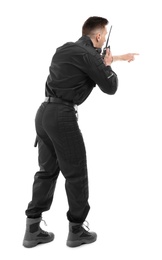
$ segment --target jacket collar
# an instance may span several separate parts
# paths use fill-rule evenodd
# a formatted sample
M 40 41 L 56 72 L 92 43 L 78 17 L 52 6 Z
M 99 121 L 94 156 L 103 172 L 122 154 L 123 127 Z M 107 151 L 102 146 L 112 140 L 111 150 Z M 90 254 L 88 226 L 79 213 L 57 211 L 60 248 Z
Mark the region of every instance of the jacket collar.
M 81 38 L 80 37 L 78 41 L 82 42 L 89 46 L 91 46 L 95 49 L 96 49 L 96 50 L 100 55 L 102 50 L 101 49 L 101 48 L 95 48 L 92 41 L 91 40 L 89 36 L 85 35 L 84 34 Z

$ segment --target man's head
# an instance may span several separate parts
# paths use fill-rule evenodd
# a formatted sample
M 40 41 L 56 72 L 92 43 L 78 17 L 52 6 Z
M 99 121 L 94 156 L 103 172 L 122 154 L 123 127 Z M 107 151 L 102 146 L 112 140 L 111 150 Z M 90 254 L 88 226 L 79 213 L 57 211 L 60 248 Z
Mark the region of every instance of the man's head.
M 107 29 L 106 27 L 108 24 L 108 20 L 105 18 L 94 16 L 90 17 L 84 22 L 84 23 L 82 27 L 82 35 L 84 35 L 89 36 L 93 43 L 94 47 L 98 48 L 102 48 L 103 45 L 106 40 Z

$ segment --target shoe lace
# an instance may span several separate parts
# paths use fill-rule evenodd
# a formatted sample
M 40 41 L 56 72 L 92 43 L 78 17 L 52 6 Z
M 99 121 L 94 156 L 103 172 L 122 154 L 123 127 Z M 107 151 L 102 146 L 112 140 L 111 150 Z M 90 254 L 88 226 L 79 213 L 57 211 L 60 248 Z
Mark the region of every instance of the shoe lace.
M 45 220 L 41 219 L 41 221 L 43 221 L 45 226 L 47 226 L 47 224 Z
M 86 229 L 88 232 L 90 230 L 89 226 L 89 222 L 86 220 L 85 220 L 82 225 L 82 227 Z
M 43 230 L 40 228 L 41 232 L 44 234 L 48 234 L 48 232 Z M 43 225 L 47 226 L 47 224 L 45 220 L 41 219 L 41 221 L 45 224 Z

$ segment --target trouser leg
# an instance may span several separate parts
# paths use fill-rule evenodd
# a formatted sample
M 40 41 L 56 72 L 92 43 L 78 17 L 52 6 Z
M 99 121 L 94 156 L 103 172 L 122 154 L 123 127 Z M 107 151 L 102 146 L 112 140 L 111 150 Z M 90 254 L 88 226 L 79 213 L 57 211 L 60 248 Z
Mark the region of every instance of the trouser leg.
M 87 169 L 86 154 L 83 138 L 81 133 L 76 124 L 76 129 L 72 131 L 69 129 L 64 135 L 64 152 L 59 156 L 60 162 L 60 167 L 63 174 L 66 180 L 65 185 L 68 200 L 69 208 L 67 213 L 67 217 L 70 222 L 80 223 L 84 222 L 90 208 L 88 201 L 89 194 Z M 70 126 L 69 128 L 71 128 L 71 124 Z
M 31 218 L 35 218 L 41 216 L 42 212 L 49 210 L 50 207 L 53 199 L 53 196 L 57 179 L 60 170 L 59 167 L 56 154 L 54 149 L 53 144 L 48 136 L 43 129 L 41 125 L 41 122 L 42 112 L 39 108 L 36 119 L 36 128 L 38 136 L 37 135 L 38 141 L 38 158 L 40 170 L 35 174 L 32 193 L 32 199 L 30 203 L 29 202 L 28 207 L 26 211 L 26 215 Z
M 54 114 L 52 110 L 47 112 L 49 114 L 44 116 L 44 127 L 49 136 L 53 143 L 55 148 L 60 168 L 66 180 L 65 184 L 68 201 L 69 205 L 69 209 L 67 213 L 67 217 L 70 222 L 80 223 L 84 221 L 89 211 L 90 207 L 88 201 L 89 194 L 88 189 L 87 161 L 86 160 L 86 152 L 84 143 L 83 138 L 78 125 L 74 109 L 67 106 L 60 105 L 56 105 Z M 48 119 L 53 117 L 52 121 Z M 53 118 L 56 116 L 56 119 Z

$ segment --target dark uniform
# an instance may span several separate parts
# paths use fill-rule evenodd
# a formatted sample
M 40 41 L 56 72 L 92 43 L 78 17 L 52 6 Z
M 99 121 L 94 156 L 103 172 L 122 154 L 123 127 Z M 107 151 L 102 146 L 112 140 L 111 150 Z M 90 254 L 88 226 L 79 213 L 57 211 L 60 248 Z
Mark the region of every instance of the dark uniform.
M 98 50 L 95 49 L 92 42 L 88 36 L 83 36 L 76 42 L 69 42 L 58 48 L 52 59 L 49 76 L 47 77 L 45 92 L 46 98 L 39 108 L 37 112 L 35 120 L 39 153 L 39 163 L 40 169 L 35 175 L 32 200 L 29 204 L 25 214 L 31 218 L 36 218 L 41 216 L 42 212 L 49 210 L 52 202 L 56 183 L 60 170 L 66 180 L 65 186 L 69 205 L 69 209 L 67 213 L 67 217 L 70 222 L 79 223 L 84 222 L 89 211 L 90 207 L 88 201 L 88 184 L 87 167 L 85 146 L 82 135 L 78 126 L 75 107 L 84 102 L 89 95 L 97 83 L 102 91 L 108 94 L 115 94 L 118 84 L 117 76 L 110 66 L 105 66 Z

